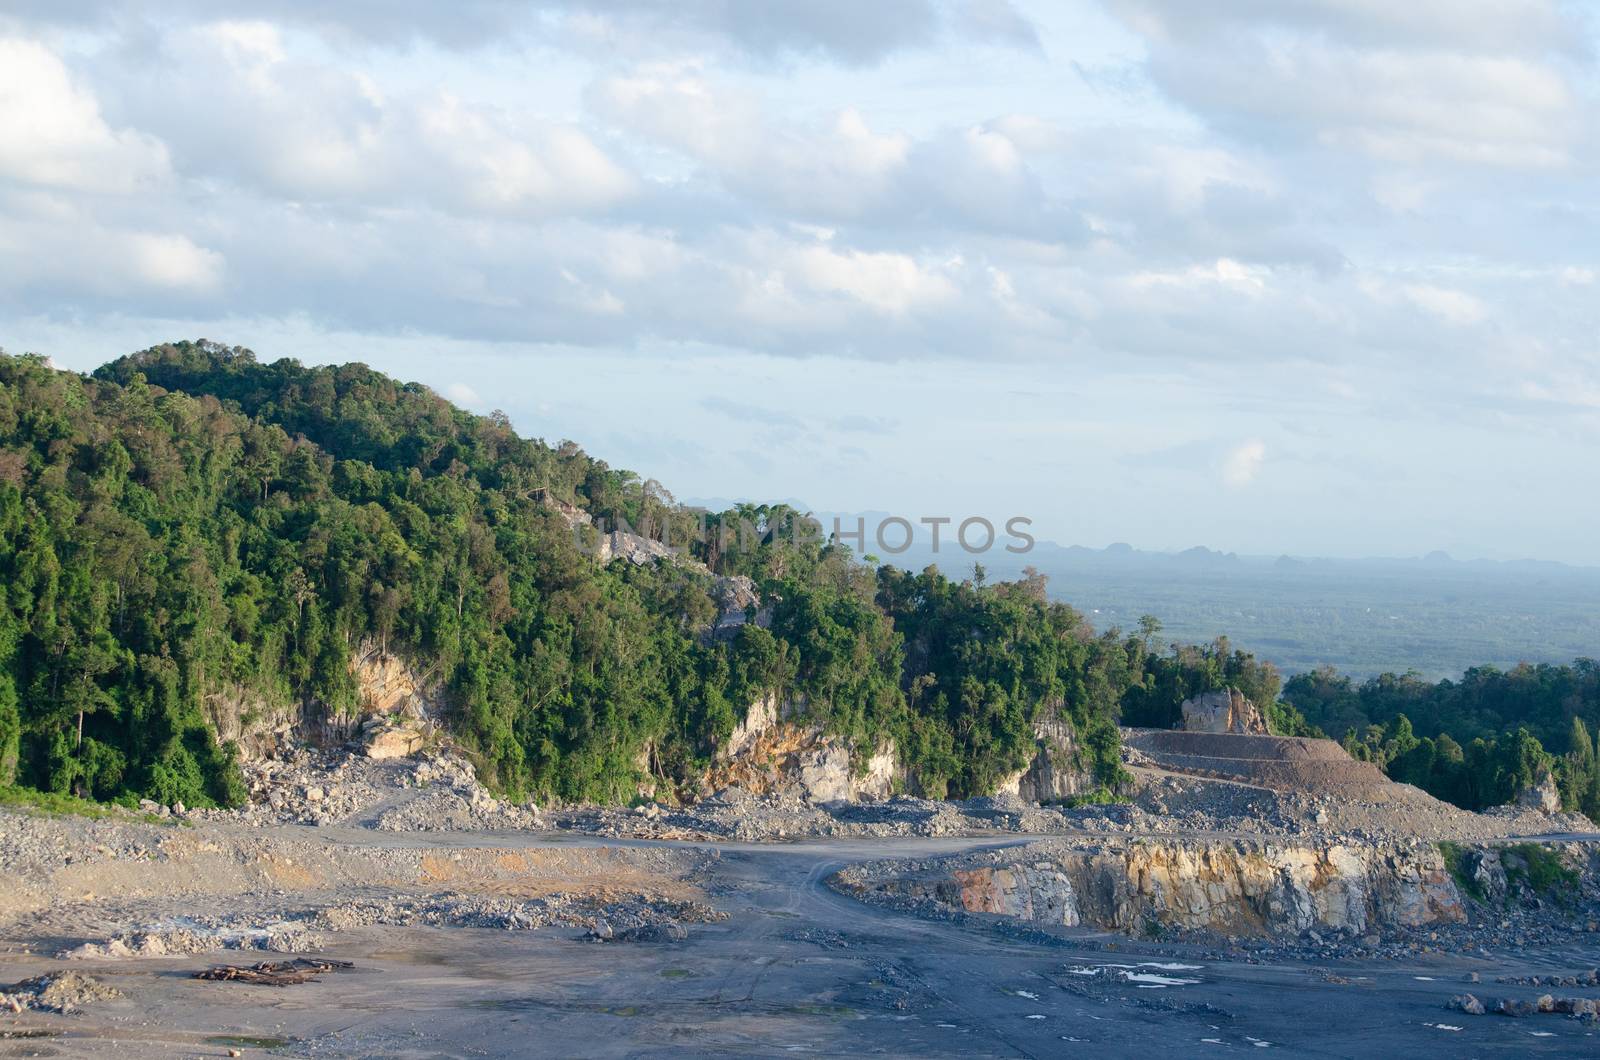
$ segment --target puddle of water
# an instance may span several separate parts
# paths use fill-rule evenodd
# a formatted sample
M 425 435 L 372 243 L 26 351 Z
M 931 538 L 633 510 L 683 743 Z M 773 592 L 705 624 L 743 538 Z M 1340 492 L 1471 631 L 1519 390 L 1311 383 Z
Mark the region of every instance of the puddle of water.
M 1126 972 L 1122 976 L 1126 981 L 1156 987 L 1184 986 L 1199 984 L 1202 980 L 1158 975 L 1152 973 Z
M 1038 994 L 1018 989 L 1014 991 L 1014 995 L 1030 1000 L 1036 1001 L 1040 998 Z
M 1137 967 L 1152 968 L 1170 971 L 1193 971 L 1202 970 L 1204 966 L 1171 962 L 1142 962 Z
M 688 969 L 680 968 L 668 968 L 663 970 L 659 973 L 663 978 L 675 980 L 693 978 L 697 977 L 695 973 Z
M 270 1049 L 281 1048 L 289 1044 L 291 1040 L 281 1037 L 240 1035 L 216 1035 L 207 1037 L 202 1040 L 207 1044 L 241 1048 L 253 1048 Z
M 1553 1032 L 1543 1031 L 1532 1031 L 1534 1032 L 1529 1032 L 1531 1036 L 1538 1037 L 1553 1037 L 1555 1036 Z
M 1033 1020 L 1042 1020 L 1046 1018 L 1045 1014 L 1032 1014 L 1025 1016 L 1026 1019 Z

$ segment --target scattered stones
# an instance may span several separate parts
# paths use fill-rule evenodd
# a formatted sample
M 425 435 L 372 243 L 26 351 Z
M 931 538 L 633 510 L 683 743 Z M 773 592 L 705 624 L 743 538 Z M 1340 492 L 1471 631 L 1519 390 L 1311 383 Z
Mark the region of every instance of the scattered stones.
M 1471 994 L 1453 996 L 1446 1007 L 1470 1015 L 1492 1014 L 1515 1018 L 1523 1018 L 1539 1014 L 1560 1014 L 1582 1019 L 1595 1019 L 1600 1013 L 1600 1001 L 1591 998 L 1557 997 L 1545 994 L 1531 1000 L 1506 998 L 1483 1001 Z

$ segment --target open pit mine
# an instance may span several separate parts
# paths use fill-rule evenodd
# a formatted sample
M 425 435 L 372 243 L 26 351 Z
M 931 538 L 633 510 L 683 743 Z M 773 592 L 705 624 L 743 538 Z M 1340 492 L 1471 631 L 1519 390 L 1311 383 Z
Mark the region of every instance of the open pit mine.
M 94 819 L 9 809 L 0 818 L 4 963 L 0 1024 L 6 1055 L 105 1056 L 829 1055 L 1130 1056 L 1233 1048 L 1345 1057 L 1402 1049 L 1421 1055 L 1591 1055 L 1599 1046 L 1600 862 L 1592 823 L 1530 800 L 1486 814 L 1467 813 L 1386 778 L 1330 741 L 1270 736 L 1248 700 L 1224 693 L 1186 705 L 1184 730 L 1123 730 L 1126 801 L 1085 805 L 1071 726 L 1039 724 L 1036 757 L 995 796 L 952 803 L 908 796 L 890 747 L 861 758 L 769 697 L 752 705 L 705 781 L 709 795 L 689 803 L 643 799 L 632 808 L 511 804 L 494 796 L 430 719 L 427 684 L 399 660 L 367 648 L 352 663 L 364 686 L 364 716 L 332 730 L 289 717 L 244 763 L 251 799 L 237 811 L 151 805 Z

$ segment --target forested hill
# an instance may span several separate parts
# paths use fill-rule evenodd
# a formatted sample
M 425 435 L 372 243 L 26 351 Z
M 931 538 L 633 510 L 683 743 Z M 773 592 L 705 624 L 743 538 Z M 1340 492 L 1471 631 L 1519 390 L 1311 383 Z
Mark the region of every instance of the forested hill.
M 910 788 L 933 796 L 984 793 L 1032 756 L 1035 720 L 1047 715 L 1071 721 L 1090 769 L 1106 784 L 1117 780 L 1117 716 L 1168 724 L 1187 694 L 1232 684 L 1269 706 L 1276 700 L 1277 674 L 1224 644 L 1166 651 L 1146 636 L 1094 631 L 1074 609 L 1047 600 L 1039 581 L 982 585 L 861 565 L 846 549 L 781 532 L 796 513 L 775 505 L 715 514 L 685 563 L 600 563 L 580 547 L 560 503 L 680 542 L 706 514 L 680 508 L 655 484 L 591 458 L 575 445 L 518 438 L 503 416 L 469 416 L 419 385 L 399 383 L 361 365 L 307 368 L 290 359 L 261 365 L 249 351 L 202 342 L 162 346 L 110 363 L 89 377 L 52 369 L 40 356 L 0 357 L 0 782 L 121 799 L 138 796 L 203 805 L 239 799 L 235 747 L 217 742 L 205 708 L 222 696 L 337 715 L 356 705 L 350 658 L 360 643 L 379 642 L 442 676 L 454 737 L 475 756 L 485 779 L 506 791 L 567 799 L 629 799 L 644 773 L 683 793 L 753 700 L 768 691 L 804 704 L 810 718 L 866 748 L 894 739 Z M 733 638 L 708 637 L 714 578 L 746 574 L 774 609 L 769 629 L 747 622 Z M 716 534 L 740 519 L 756 525 L 757 535 Z

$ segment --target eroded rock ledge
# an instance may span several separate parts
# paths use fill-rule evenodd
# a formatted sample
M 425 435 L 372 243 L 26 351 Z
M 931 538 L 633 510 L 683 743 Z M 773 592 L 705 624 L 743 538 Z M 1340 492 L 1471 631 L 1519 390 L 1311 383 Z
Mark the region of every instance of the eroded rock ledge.
M 1369 935 L 1396 929 L 1466 922 L 1463 899 L 1437 848 L 1431 845 L 1316 843 L 1301 844 L 1251 839 L 1204 839 L 1172 837 L 1119 840 L 1058 839 L 926 862 L 883 862 L 851 867 L 837 875 L 835 886 L 861 897 L 926 906 L 935 911 L 995 914 L 1037 924 L 1099 927 L 1137 935 L 1154 927 L 1206 931 L 1236 937 L 1290 935 L 1314 930 Z

